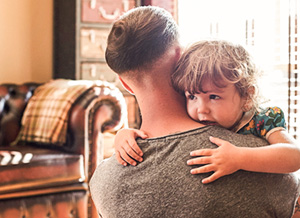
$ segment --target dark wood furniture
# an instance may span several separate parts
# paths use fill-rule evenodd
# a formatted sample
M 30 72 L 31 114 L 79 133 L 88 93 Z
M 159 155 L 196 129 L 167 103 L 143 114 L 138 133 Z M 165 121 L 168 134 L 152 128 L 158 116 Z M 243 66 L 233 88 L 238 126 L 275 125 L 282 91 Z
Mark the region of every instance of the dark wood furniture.
M 126 123 L 126 105 L 122 94 L 117 88 L 106 83 L 100 84 L 90 89 L 78 98 L 70 110 L 65 144 L 58 146 L 54 144 L 47 144 L 28 141 L 23 141 L 12 147 L 11 143 L 16 139 L 21 127 L 21 120 L 28 101 L 34 93 L 35 89 L 41 84 L 27 83 L 25 84 L 0 84 L 0 91 L 0 213 L 0 218 L 11 218 L 16 217 L 31 218 L 52 217 L 63 218 L 67 217 L 86 218 L 98 218 L 97 213 L 89 196 L 88 183 L 93 172 L 103 158 L 103 150 L 102 133 L 106 131 L 115 131 Z

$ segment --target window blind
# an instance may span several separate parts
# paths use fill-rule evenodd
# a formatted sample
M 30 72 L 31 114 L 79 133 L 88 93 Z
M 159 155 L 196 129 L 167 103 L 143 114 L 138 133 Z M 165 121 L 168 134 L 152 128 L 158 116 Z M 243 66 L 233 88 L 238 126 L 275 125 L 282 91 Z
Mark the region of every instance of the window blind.
M 289 3 L 289 53 L 288 76 L 288 129 L 290 134 L 295 138 L 300 138 L 300 101 L 299 70 L 299 65 L 300 61 L 299 59 L 300 53 L 299 48 L 300 44 L 299 39 L 299 22 L 300 0 L 290 0 Z

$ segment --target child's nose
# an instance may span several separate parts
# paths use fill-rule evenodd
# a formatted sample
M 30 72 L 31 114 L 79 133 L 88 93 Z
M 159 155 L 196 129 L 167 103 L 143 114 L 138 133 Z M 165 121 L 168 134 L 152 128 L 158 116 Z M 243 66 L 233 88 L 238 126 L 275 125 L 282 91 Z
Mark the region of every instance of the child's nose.
M 210 110 L 209 109 L 208 105 L 203 102 L 201 103 L 199 103 L 198 106 L 197 110 L 198 114 L 208 114 Z

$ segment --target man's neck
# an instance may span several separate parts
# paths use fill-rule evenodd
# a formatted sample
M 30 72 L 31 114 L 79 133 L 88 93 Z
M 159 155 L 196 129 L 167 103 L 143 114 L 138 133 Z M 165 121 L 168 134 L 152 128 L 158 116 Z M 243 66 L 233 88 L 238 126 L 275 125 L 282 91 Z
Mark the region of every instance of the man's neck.
M 162 92 L 156 91 L 156 93 L 152 93 L 145 97 L 141 98 L 137 97 L 140 106 L 142 117 L 142 122 L 141 129 L 147 133 L 149 137 L 156 137 L 168 135 L 174 133 L 181 132 L 204 126 L 192 120 L 188 115 L 186 111 L 185 104 L 185 98 L 174 91 L 167 92 L 169 91 Z

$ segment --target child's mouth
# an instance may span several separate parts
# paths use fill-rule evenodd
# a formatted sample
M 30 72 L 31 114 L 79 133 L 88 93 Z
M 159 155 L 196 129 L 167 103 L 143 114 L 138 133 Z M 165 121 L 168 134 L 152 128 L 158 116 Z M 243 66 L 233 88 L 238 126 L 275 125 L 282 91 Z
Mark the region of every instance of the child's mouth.
M 199 122 L 202 124 L 205 125 L 218 125 L 218 123 L 216 122 L 204 120 Z

